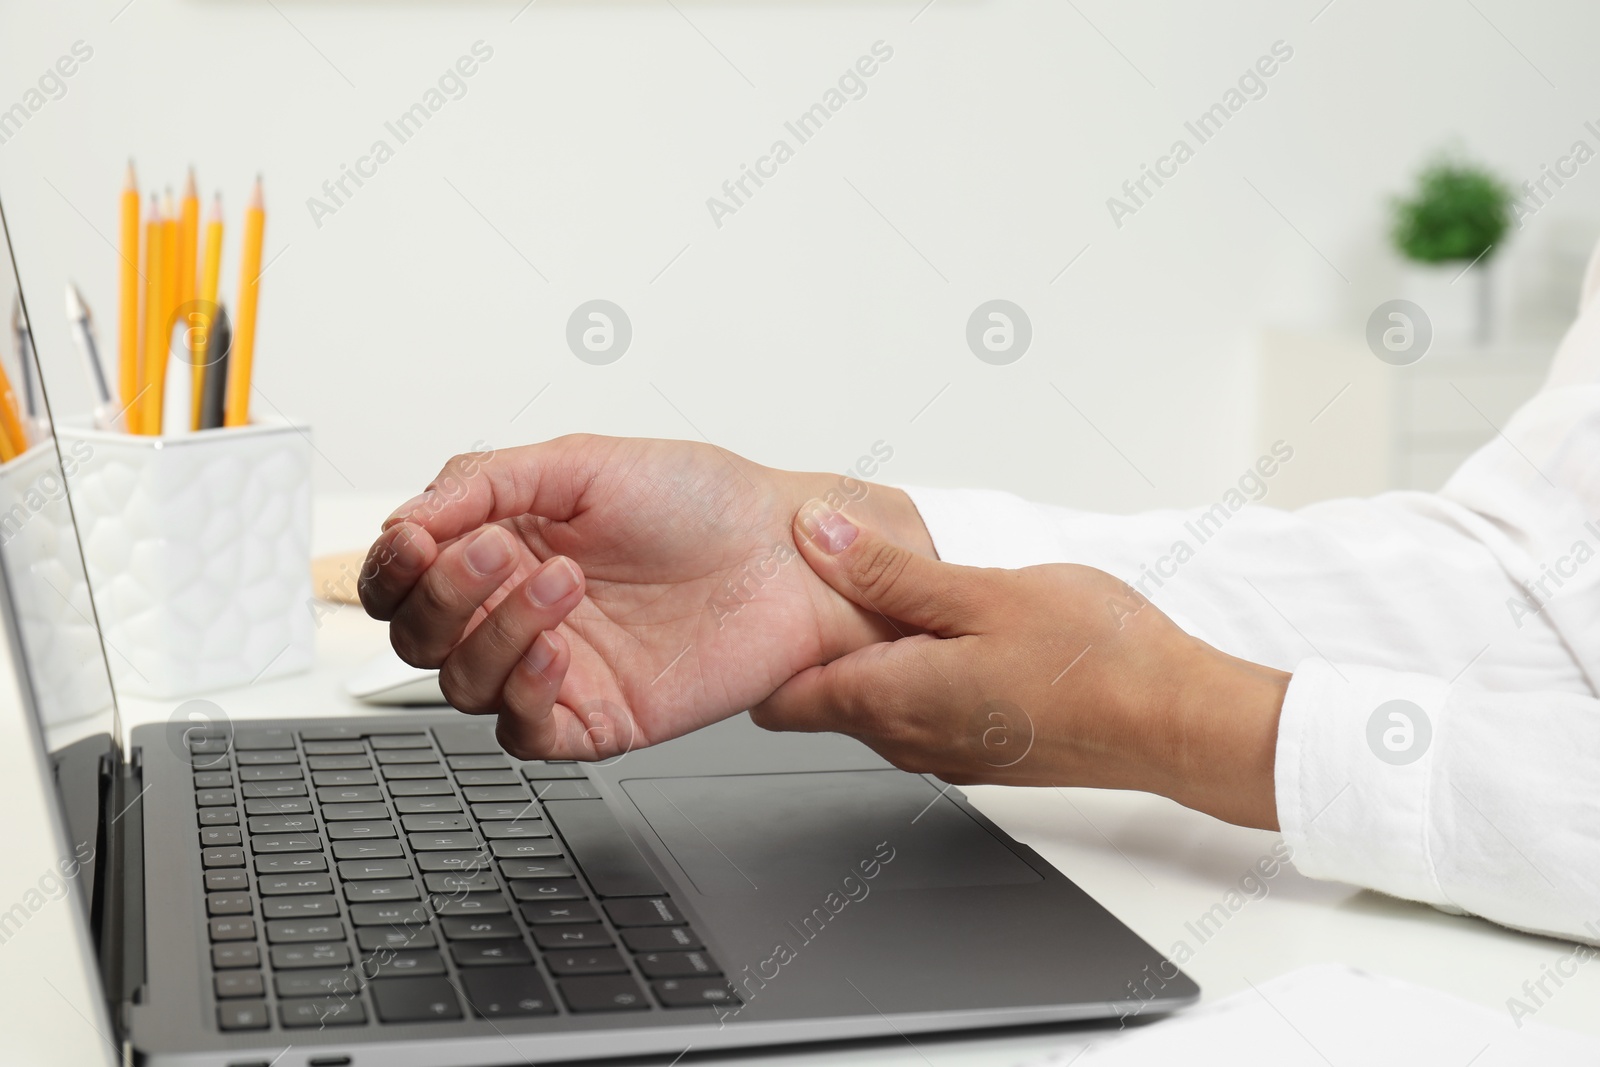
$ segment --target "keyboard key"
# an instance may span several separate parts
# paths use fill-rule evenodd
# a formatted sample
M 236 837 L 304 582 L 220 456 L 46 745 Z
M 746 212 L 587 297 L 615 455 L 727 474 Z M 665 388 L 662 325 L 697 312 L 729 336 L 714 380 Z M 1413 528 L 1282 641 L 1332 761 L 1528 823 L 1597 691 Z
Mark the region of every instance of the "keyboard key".
M 465 893 L 492 892 L 498 890 L 499 886 L 493 874 L 487 871 L 454 871 L 429 873 L 424 875 L 424 883 L 430 892 L 452 895 Z
M 487 870 L 491 867 L 492 859 L 488 853 L 463 851 L 457 852 L 427 851 L 417 854 L 417 867 L 425 872 L 466 870 L 471 871 Z
M 342 943 L 328 942 L 308 942 L 304 943 L 275 945 L 270 950 L 270 957 L 273 968 L 285 970 L 324 967 L 342 967 L 350 964 L 351 956 L 348 947 Z
M 624 944 L 635 953 L 701 949 L 705 947 L 697 936 L 688 926 L 650 927 L 626 929 L 619 932 Z
M 327 869 L 327 863 L 323 856 L 315 854 L 292 853 L 277 855 L 256 857 L 254 861 L 255 870 L 258 875 L 303 873 L 323 871 Z
M 403 856 L 404 852 L 398 841 L 391 840 L 367 841 L 356 840 L 352 841 L 338 841 L 333 844 L 333 853 L 336 859 L 342 860 L 392 858 Z
M 495 856 L 502 859 L 525 858 L 548 858 L 563 854 L 561 849 L 553 844 L 550 839 L 511 839 L 492 841 L 490 848 Z
M 501 769 L 508 768 L 510 763 L 504 756 L 496 755 L 462 755 L 451 756 L 446 760 L 450 768 L 457 771 L 468 770 Z
M 363 744 L 358 741 L 308 741 L 303 745 L 306 756 L 329 756 L 364 755 L 366 750 Z
M 431 748 L 431 742 L 425 734 L 413 733 L 373 734 L 368 739 L 369 743 L 375 751 L 401 749 Z
M 357 881 L 383 879 L 410 878 L 412 872 L 409 863 L 403 858 L 342 861 L 338 863 L 338 872 L 341 878 L 348 881 Z
M 437 763 L 392 763 L 384 767 L 384 782 L 401 782 L 422 777 L 445 777 L 445 769 Z
M 198 822 L 201 827 L 221 825 L 237 824 L 239 820 L 238 810 L 234 808 L 209 807 L 201 809 L 198 813 Z
M 207 771 L 193 774 L 193 785 L 196 790 L 219 789 L 231 788 L 233 784 L 232 774 L 225 771 Z
M 472 812 L 479 820 L 502 821 L 529 820 L 538 820 L 542 818 L 538 805 L 532 802 L 514 802 L 507 803 L 480 803 L 472 805 Z
M 460 1019 L 462 1015 L 455 993 L 448 981 L 438 977 L 395 979 L 374 983 L 372 989 L 375 1011 L 379 1019 L 388 1023 L 412 1022 L 447 1019 Z
M 224 1031 L 266 1029 L 270 1023 L 265 1002 L 258 1000 L 247 1001 L 228 1001 L 219 1005 L 217 1009 L 219 1028 Z
M 394 797 L 428 796 L 435 795 L 454 795 L 453 786 L 445 779 L 428 779 L 427 780 L 393 781 L 387 783 L 389 791 Z
M 530 903 L 523 904 L 521 909 L 524 919 L 532 925 L 538 925 L 598 922 L 600 917 L 594 906 L 586 901 L 572 901 L 570 902 Z
M 436 764 L 439 756 L 430 749 L 378 750 L 375 754 L 378 763 L 383 766 L 403 764 Z
M 457 942 L 451 945 L 452 960 L 460 967 L 515 965 L 532 963 L 532 953 L 521 940 L 482 940 Z
M 515 771 L 507 769 L 502 770 L 477 770 L 457 772 L 455 776 L 458 784 L 464 786 L 481 786 L 516 785 L 521 781 Z
M 597 948 L 588 950 L 560 951 L 548 953 L 543 957 L 552 974 L 561 975 L 615 973 L 626 972 L 628 968 L 622 955 L 614 948 Z
M 402 816 L 401 821 L 404 828 L 407 832 L 428 831 L 466 831 L 471 829 L 471 821 L 463 814 L 440 813 L 442 814 L 410 814 Z
M 582 768 L 572 763 L 531 763 L 522 768 L 523 776 L 532 781 L 561 780 L 587 778 Z
M 322 816 L 328 822 L 343 821 L 385 820 L 390 818 L 390 810 L 386 804 L 323 804 Z
M 364 732 L 361 727 L 350 725 L 339 725 L 322 727 L 304 728 L 298 731 L 300 739 L 304 742 L 353 741 L 358 743 Z
M 345 786 L 354 787 L 375 785 L 377 780 L 374 774 L 369 770 L 338 770 L 334 771 L 313 771 L 311 777 L 313 784 L 319 787 L 336 787 Z
M 462 810 L 460 801 L 453 796 L 431 796 L 397 798 L 394 803 L 396 810 L 401 813 L 458 812 Z
M 480 823 L 480 831 L 486 839 L 493 840 L 520 839 L 524 838 L 551 837 L 551 832 L 547 823 L 539 819 L 515 821 L 489 821 Z
M 542 801 L 598 800 L 601 795 L 598 789 L 587 778 L 563 781 L 535 781 L 530 783 L 533 787 L 536 797 Z
M 214 987 L 216 995 L 219 999 L 246 997 L 262 997 L 265 991 L 263 978 L 259 971 L 236 971 L 217 975 L 214 979 Z
M 258 878 L 258 892 L 264 896 L 275 896 L 309 894 L 325 894 L 333 892 L 332 879 L 326 874 L 292 874 L 266 876 Z
M 251 849 L 257 854 L 263 854 L 297 852 L 317 852 L 323 849 L 323 842 L 320 836 L 315 834 L 290 834 L 271 836 L 256 836 L 251 838 Z
M 353 905 L 348 909 L 351 922 L 358 926 L 409 926 L 428 925 L 430 916 L 428 906 L 420 903 L 370 903 Z
M 586 895 L 575 880 L 570 878 L 538 881 L 519 880 L 508 882 L 516 901 L 580 900 L 586 899 Z
M 214 827 L 199 830 L 199 842 L 202 848 L 218 846 L 239 845 L 242 840 L 241 831 L 236 827 Z
M 232 806 L 236 803 L 235 793 L 228 789 L 208 789 L 199 791 L 195 795 L 195 802 L 198 807 L 225 806 Z
M 407 839 L 414 851 L 461 851 L 466 850 L 477 851 L 482 849 L 482 843 L 475 833 L 463 833 L 440 832 L 436 833 L 410 833 Z
M 251 896 L 247 893 L 214 892 L 206 894 L 207 916 L 240 915 L 249 915 L 253 913 L 254 904 Z
M 337 803 L 357 803 L 380 802 L 384 799 L 381 789 L 375 786 L 366 786 L 362 787 L 326 787 L 317 789 L 317 799 L 324 804 Z
M 464 787 L 463 794 L 469 803 L 496 802 L 527 802 L 531 799 L 526 789 L 522 786 L 505 786 L 482 786 Z
M 421 894 L 414 882 L 409 880 L 354 882 L 345 885 L 344 890 L 347 901 L 354 903 L 376 902 L 391 900 L 409 900 L 420 899 Z
M 316 895 L 314 896 L 282 897 L 262 900 L 262 916 L 267 919 L 281 919 L 323 917 L 334 917 L 340 914 L 336 898 L 330 895 Z
M 532 932 L 536 943 L 541 949 L 554 950 L 605 947 L 614 944 L 610 934 L 601 924 L 586 924 L 556 925 L 549 924 L 535 926 Z
M 546 982 L 533 966 L 505 967 L 491 972 L 469 971 L 461 975 L 462 992 L 477 1015 L 489 1018 L 554 1014 L 557 1009 Z
M 448 755 L 474 755 L 485 754 L 504 755 L 495 737 L 493 723 L 463 722 L 433 727 L 433 732 L 440 751 Z
M 298 754 L 291 749 L 287 750 L 263 751 L 239 751 L 236 756 L 236 762 L 241 766 L 290 765 L 297 764 L 299 760 Z
M 293 731 L 286 727 L 241 727 L 233 732 L 233 748 L 240 753 L 246 752 L 272 750 L 289 750 L 294 748 Z
M 308 919 L 276 920 L 266 923 L 267 940 L 269 944 L 284 944 L 310 942 L 334 942 L 342 940 L 345 936 L 344 926 L 341 920 L 334 918 L 314 918 Z
M 284 1000 L 279 1003 L 279 1017 L 283 1026 L 290 1029 L 361 1024 L 366 1021 L 365 1009 L 358 996 Z
M 605 901 L 603 905 L 609 918 L 620 927 L 675 925 L 686 922 L 667 897 L 648 897 L 634 899 Z
M 219 969 L 260 967 L 259 947 L 253 943 L 218 944 L 212 947 L 212 963 L 214 968 Z
M 519 879 L 567 879 L 572 877 L 574 872 L 571 866 L 563 860 L 555 859 L 528 859 L 518 861 L 519 870 L 514 874 L 508 874 L 508 877 Z
M 425 950 L 397 952 L 385 952 L 365 957 L 362 962 L 362 971 L 372 979 L 418 975 L 439 975 L 445 972 L 444 960 L 438 951 L 429 949 Z
M 593 800 L 571 801 L 562 800 L 545 804 L 545 813 L 566 842 L 571 854 L 597 894 L 601 896 L 634 896 L 663 893 L 663 888 L 659 880 L 605 803 Z M 582 783 L 553 783 L 557 785 Z
M 645 953 L 634 957 L 642 973 L 649 979 L 691 977 L 720 974 L 720 970 L 704 952 L 696 951 Z
M 500 870 L 508 879 L 546 877 L 540 870 L 546 866 L 546 862 L 549 858 L 562 856 L 559 847 L 549 842 L 534 843 L 545 847 L 539 850 L 543 855 L 537 858 L 500 861 Z
M 247 798 L 270 798 L 304 796 L 307 792 L 305 783 L 297 781 L 286 781 L 266 782 L 244 782 L 240 787 L 243 796 Z
M 244 867 L 244 849 L 237 847 L 217 847 L 204 849 L 202 853 L 202 860 L 204 868 Z
M 248 816 L 302 814 L 311 812 L 311 801 L 305 797 L 253 799 L 245 801 L 245 811 Z
M 359 974 L 353 969 L 347 968 L 291 971 L 274 975 L 274 986 L 279 997 L 285 998 L 323 996 L 351 996 L 359 993 L 361 985 Z
M 246 823 L 251 834 L 278 834 L 304 832 L 314 832 L 317 826 L 315 817 L 309 814 L 297 814 L 250 817 Z
M 570 1010 L 577 1013 L 608 1011 L 643 1010 L 650 1008 L 649 1001 L 636 981 L 630 975 L 616 975 L 567 978 L 556 983 Z
M 387 927 L 368 927 L 357 931 L 358 946 L 365 952 L 374 952 L 378 950 L 420 949 L 433 947 L 437 944 L 433 931 L 425 925 L 395 928 Z
M 284 766 L 241 767 L 238 772 L 239 781 L 246 783 L 298 781 L 304 778 L 304 773 L 298 765 Z
M 725 980 L 720 978 L 676 978 L 652 982 L 652 987 L 663 1004 L 668 1007 L 692 1007 L 719 1004 L 738 1004 L 739 1000 Z
M 307 761 L 309 767 L 312 771 L 357 770 L 369 769 L 371 765 L 370 760 L 364 755 L 341 755 L 337 756 L 311 756 Z
M 256 935 L 254 920 L 246 917 L 224 917 L 209 920 L 209 935 L 211 941 L 224 941 L 253 940 Z
M 248 891 L 249 886 L 248 877 L 242 869 L 207 870 L 204 875 L 204 882 L 207 892 Z
M 435 913 L 442 917 L 455 917 L 481 915 L 495 915 L 509 913 L 509 906 L 501 894 L 473 894 L 461 897 L 430 897 L 430 905 Z
M 397 836 L 393 823 L 386 821 L 351 821 L 329 823 L 326 828 L 328 838 L 335 841 L 392 838 Z
M 447 918 L 440 921 L 445 938 L 452 940 L 466 940 L 520 938 L 521 932 L 515 921 L 507 915 L 466 918 Z

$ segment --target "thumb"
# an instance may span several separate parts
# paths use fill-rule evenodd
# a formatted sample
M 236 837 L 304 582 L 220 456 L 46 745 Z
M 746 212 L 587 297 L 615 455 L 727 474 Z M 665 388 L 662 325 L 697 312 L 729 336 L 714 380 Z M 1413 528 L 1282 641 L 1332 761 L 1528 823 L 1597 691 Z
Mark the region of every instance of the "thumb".
M 809 566 L 830 587 L 860 607 L 940 636 L 959 636 L 973 631 L 993 594 L 985 570 L 950 564 L 913 552 L 856 523 L 818 498 L 801 507 L 794 520 L 794 538 Z

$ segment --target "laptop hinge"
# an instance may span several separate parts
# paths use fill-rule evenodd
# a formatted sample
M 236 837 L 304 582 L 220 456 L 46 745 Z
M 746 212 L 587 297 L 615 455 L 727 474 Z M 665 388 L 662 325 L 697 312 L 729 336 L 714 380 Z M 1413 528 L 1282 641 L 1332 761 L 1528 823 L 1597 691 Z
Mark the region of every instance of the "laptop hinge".
M 121 1036 L 128 1033 L 129 1009 L 140 997 L 145 980 L 144 860 L 142 752 L 135 748 L 121 767 L 109 762 L 99 857 L 98 925 L 100 966 L 115 1026 Z

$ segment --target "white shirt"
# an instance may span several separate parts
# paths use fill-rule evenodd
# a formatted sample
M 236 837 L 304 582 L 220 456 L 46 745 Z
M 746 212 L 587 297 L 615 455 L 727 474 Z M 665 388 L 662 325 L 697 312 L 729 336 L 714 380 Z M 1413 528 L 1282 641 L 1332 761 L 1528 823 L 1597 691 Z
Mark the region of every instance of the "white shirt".
M 1034 504 L 1001 492 L 908 488 L 942 559 L 961 564 L 1015 568 L 1052 561 L 1096 566 L 1136 586 L 1185 630 L 1232 655 L 1293 672 L 1279 724 L 1275 770 L 1278 817 L 1296 867 L 1308 876 L 1344 881 L 1522 929 L 1600 943 L 1600 557 L 1600 257 L 1598 248 L 1584 283 L 1581 314 L 1562 341 L 1546 385 L 1435 494 L 1410 492 L 1324 502 L 1291 512 L 1246 503 L 1271 477 L 1246 477 L 1211 508 L 1114 516 Z

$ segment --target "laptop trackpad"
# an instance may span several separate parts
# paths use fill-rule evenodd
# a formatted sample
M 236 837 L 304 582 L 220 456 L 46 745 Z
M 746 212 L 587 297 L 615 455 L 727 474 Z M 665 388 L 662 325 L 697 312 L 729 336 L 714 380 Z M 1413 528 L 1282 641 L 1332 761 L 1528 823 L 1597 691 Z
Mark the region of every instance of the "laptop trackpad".
M 1040 882 L 1042 876 L 924 778 L 893 770 L 877 770 L 637 779 L 620 783 L 701 894 L 714 895 L 769 890 L 818 892 L 836 888 L 843 878 L 892 853 L 874 881 L 874 889 L 918 889 Z

